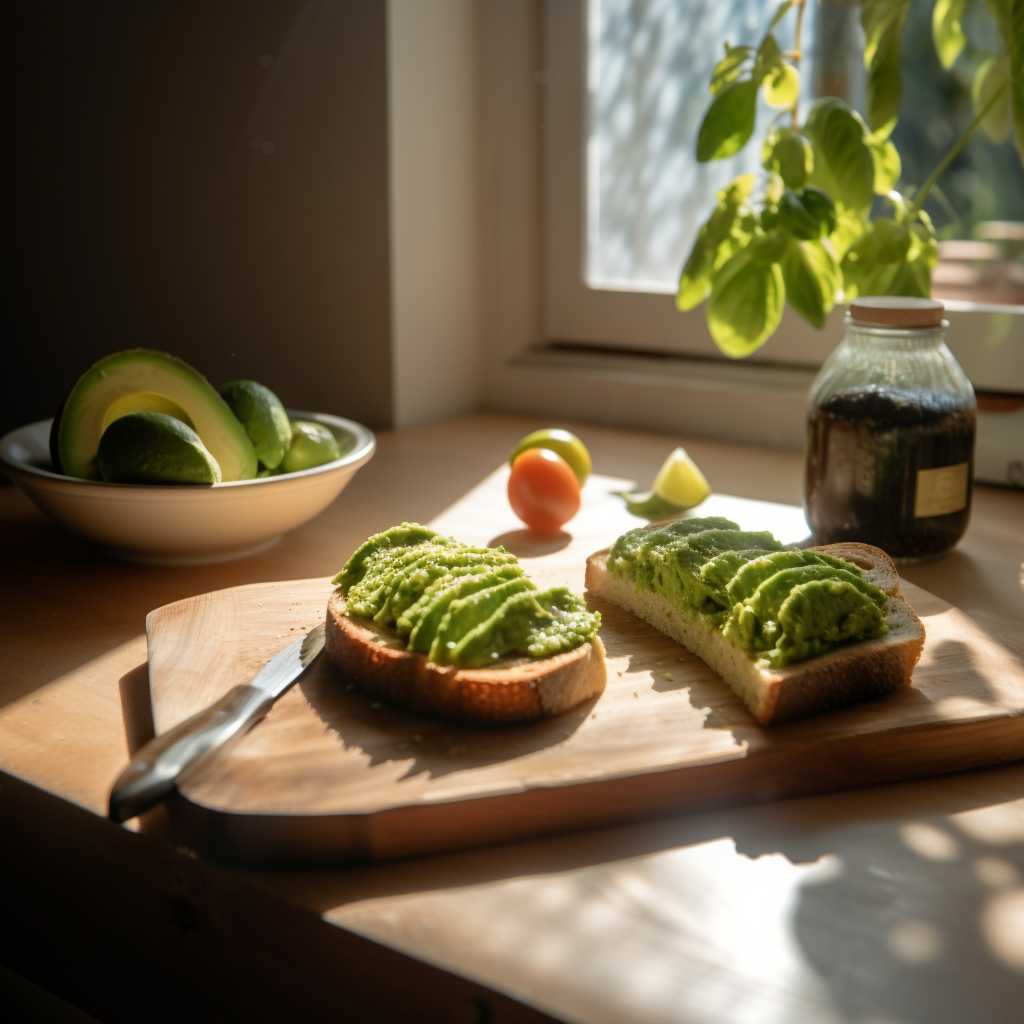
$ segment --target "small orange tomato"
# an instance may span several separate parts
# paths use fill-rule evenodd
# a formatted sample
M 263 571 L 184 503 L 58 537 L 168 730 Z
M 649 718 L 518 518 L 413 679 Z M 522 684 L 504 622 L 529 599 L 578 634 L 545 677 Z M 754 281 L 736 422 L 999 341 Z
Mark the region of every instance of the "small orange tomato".
M 576 475 L 566 461 L 553 451 L 542 448 L 531 448 L 522 452 L 513 463 L 508 483 L 509 502 L 514 512 L 528 527 L 539 532 L 556 532 L 578 512 L 580 505 L 580 486 Z

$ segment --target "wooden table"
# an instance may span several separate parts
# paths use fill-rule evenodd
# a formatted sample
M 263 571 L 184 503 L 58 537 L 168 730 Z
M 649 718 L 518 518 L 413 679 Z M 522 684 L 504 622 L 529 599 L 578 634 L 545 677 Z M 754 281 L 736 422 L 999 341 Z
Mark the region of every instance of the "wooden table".
M 147 815 L 138 831 L 115 826 L 103 817 L 107 794 L 142 726 L 124 713 L 146 683 L 144 621 L 147 610 L 183 597 L 243 583 L 321 576 L 334 572 L 362 538 L 398 520 L 431 520 L 494 469 L 518 437 L 541 424 L 522 418 L 482 415 L 380 436 L 379 452 L 331 509 L 260 557 L 220 566 L 161 570 L 111 562 L 46 521 L 13 487 L 0 489 L 3 658 L 0 679 L 0 868 L 4 884 L 0 958 L 9 968 L 106 1020 L 366 1020 L 652 1022 L 1016 1022 L 1024 1001 L 1024 763 L 930 780 L 669 819 L 582 834 L 344 871 L 248 873 L 213 866 L 177 845 L 162 811 Z M 979 487 L 970 531 L 956 552 L 942 561 L 906 569 L 905 577 L 957 605 L 1024 659 L 1024 494 Z M 802 460 L 795 454 L 684 440 L 718 492 L 794 504 L 800 501 Z M 599 471 L 647 483 L 677 437 L 581 426 Z

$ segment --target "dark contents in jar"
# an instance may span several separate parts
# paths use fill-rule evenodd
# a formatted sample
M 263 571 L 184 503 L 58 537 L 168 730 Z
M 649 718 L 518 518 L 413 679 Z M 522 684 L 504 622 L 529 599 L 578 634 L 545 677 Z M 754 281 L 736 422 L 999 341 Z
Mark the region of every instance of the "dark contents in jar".
M 872 386 L 831 396 L 810 413 L 805 489 L 807 518 L 817 543 L 856 541 L 877 545 L 896 558 L 925 558 L 943 553 L 953 547 L 966 530 L 970 511 L 976 415 L 973 406 L 957 396 L 935 391 L 904 392 Z M 918 471 L 957 465 L 968 462 L 966 505 L 961 510 L 942 515 L 915 517 L 915 492 Z

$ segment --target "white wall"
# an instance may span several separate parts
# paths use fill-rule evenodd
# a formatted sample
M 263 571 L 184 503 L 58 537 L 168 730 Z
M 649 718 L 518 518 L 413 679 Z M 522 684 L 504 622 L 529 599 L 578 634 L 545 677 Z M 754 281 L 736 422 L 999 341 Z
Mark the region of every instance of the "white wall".
M 474 0 L 388 0 L 388 32 L 393 403 L 393 426 L 405 427 L 478 408 L 481 390 L 480 311 L 479 94 L 480 71 L 478 3 Z

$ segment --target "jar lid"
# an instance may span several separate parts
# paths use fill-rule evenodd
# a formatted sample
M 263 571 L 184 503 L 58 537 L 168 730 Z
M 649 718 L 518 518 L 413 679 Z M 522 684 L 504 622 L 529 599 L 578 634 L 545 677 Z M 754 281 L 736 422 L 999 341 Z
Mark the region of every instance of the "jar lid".
M 927 328 L 940 326 L 943 320 L 944 304 L 939 300 L 901 296 L 868 296 L 859 298 L 851 302 L 849 313 L 853 320 L 868 323 L 894 327 Z

